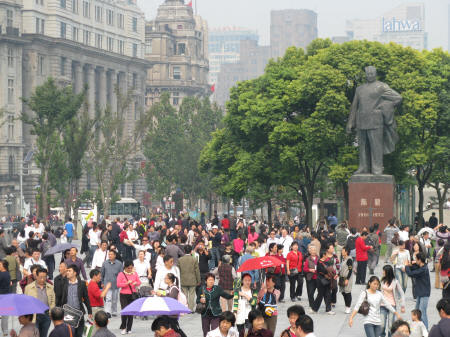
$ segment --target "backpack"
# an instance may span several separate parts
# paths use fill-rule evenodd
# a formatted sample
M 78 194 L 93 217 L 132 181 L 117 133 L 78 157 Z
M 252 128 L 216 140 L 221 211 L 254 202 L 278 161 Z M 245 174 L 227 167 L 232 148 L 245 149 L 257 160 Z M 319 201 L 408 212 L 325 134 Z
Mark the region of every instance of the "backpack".
M 187 298 L 183 292 L 179 288 L 175 286 L 178 290 L 178 294 L 177 301 L 186 306 L 188 305 L 187 302 Z
M 346 248 L 347 246 L 349 253 L 350 251 L 355 249 L 355 243 L 357 238 L 356 234 L 355 236 L 351 235 L 353 236 L 349 236 L 347 240 L 347 243 Z

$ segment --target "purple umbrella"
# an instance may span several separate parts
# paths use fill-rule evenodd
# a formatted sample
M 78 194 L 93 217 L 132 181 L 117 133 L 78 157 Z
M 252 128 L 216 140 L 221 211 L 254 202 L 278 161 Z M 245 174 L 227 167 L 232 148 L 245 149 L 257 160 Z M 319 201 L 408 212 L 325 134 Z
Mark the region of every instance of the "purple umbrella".
M 156 315 L 175 315 L 192 312 L 186 306 L 174 299 L 169 297 L 159 297 L 156 296 L 152 297 L 146 297 L 137 299 L 127 306 L 121 311 L 121 315 L 145 316 Z
M 0 295 L 0 316 L 20 316 L 30 314 L 39 313 L 43 313 L 50 308 L 37 299 L 33 297 L 27 295 L 19 294 L 7 294 L 3 295 Z

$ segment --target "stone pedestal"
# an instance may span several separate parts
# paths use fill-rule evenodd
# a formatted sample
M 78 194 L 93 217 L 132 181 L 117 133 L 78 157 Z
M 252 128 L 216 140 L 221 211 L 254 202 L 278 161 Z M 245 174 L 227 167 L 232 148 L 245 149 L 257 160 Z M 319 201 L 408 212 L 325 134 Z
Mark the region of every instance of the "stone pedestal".
M 381 230 L 387 224 L 388 220 L 392 218 L 394 214 L 394 178 L 390 175 L 377 175 L 361 174 L 352 176 L 349 181 L 349 226 L 354 227 L 360 230 L 364 227 L 368 228 L 375 223 L 379 224 Z

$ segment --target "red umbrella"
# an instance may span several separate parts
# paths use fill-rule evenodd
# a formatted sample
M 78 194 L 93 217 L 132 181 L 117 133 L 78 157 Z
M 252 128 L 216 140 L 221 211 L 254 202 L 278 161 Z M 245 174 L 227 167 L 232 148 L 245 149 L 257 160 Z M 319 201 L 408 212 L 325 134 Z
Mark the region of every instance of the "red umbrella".
M 262 257 L 252 258 L 247 260 L 239 267 L 238 272 L 241 272 L 253 270 L 257 270 L 272 267 L 276 267 L 281 265 L 282 263 L 280 260 L 273 256 L 266 256 Z

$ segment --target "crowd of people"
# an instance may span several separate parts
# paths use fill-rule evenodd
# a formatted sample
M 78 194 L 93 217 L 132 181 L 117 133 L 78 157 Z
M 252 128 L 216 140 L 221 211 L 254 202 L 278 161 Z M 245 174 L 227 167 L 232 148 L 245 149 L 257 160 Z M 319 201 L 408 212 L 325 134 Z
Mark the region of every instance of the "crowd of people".
M 121 310 L 140 296 L 167 296 L 185 303 L 193 313 L 200 313 L 203 337 L 230 337 L 275 336 L 281 303 L 292 302 L 286 314 L 291 325 L 281 333 L 282 337 L 314 337 L 313 318 L 324 311 L 327 315 L 336 315 L 336 304 L 341 293 L 350 327 L 357 313 L 364 315 L 364 329 L 367 337 L 389 336 L 438 337 L 448 336 L 450 316 L 450 229 L 441 223 L 412 234 L 408 225 L 401 225 L 393 218 L 383 230 L 378 224 L 358 230 L 338 221 L 334 215 L 319 221 L 313 230 L 299 221 L 291 221 L 286 224 L 267 225 L 255 220 L 248 221 L 242 217 L 231 219 L 225 214 L 220 220 L 217 214 L 207 223 L 203 216 L 199 222 L 182 215 L 175 219 L 163 214 L 138 220 L 104 219 L 99 223 L 88 221 L 82 231 L 80 252 L 75 246 L 62 252 L 61 260 L 55 261 L 55 255 L 45 253 L 58 242 L 71 244 L 75 236 L 75 226 L 69 217 L 59 239 L 38 220 L 29 220 L 8 245 L 4 231 L 0 228 L 0 294 L 21 293 L 37 298 L 49 307 L 49 311 L 33 316 L 23 316 L 18 320 L 24 325 L 18 337 L 47 337 L 53 320 L 54 326 L 51 337 L 82 337 L 88 320 L 96 325 L 96 337 L 110 337 L 114 334 L 106 328 L 110 318 L 119 316 Z M 436 275 L 434 287 L 442 289 L 442 298 L 437 308 L 443 320 L 430 330 L 427 311 L 431 290 L 429 265 Z M 176 316 L 162 316 L 154 319 L 151 328 L 156 336 L 175 337 L 187 335 L 180 329 Z M 239 267 L 251 258 L 271 256 L 280 261 L 278 266 L 238 273 Z M 409 322 L 405 320 L 406 295 L 409 283 L 416 303 Z M 121 334 L 132 334 L 134 316 L 120 315 Z M 62 320 L 65 309 L 81 313 L 75 329 Z M 351 299 L 353 285 L 365 285 L 356 300 Z M 9 335 L 7 317 L 2 317 L 3 335 Z M 374 275 L 378 263 L 383 263 L 382 275 Z M 386 244 L 386 250 L 380 260 L 382 243 Z

